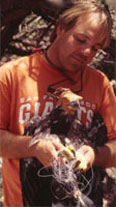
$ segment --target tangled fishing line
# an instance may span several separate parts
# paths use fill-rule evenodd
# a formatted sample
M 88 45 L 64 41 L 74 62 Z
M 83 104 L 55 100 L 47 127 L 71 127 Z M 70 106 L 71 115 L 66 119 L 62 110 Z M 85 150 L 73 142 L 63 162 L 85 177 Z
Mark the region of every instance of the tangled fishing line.
M 69 148 L 64 148 L 64 151 L 58 152 L 59 155 L 57 156 L 62 157 L 60 156 L 66 157 L 65 162 L 62 164 L 60 160 L 56 160 L 52 162 L 52 173 L 47 175 L 43 175 L 42 172 L 42 171 L 47 169 L 49 167 L 42 167 L 38 172 L 38 176 L 43 177 L 47 177 L 52 176 L 53 179 L 57 182 L 60 187 L 60 185 L 62 186 L 57 189 L 57 192 L 55 188 L 54 190 L 54 185 L 51 184 L 51 187 L 52 193 L 56 199 L 60 200 L 64 200 L 66 198 L 70 197 L 74 197 L 75 199 L 80 198 L 82 192 L 85 191 L 88 186 L 89 186 L 88 192 L 86 192 L 86 195 L 89 195 L 91 191 L 91 184 L 93 177 L 93 171 L 91 166 L 91 176 L 90 180 L 87 180 L 83 173 L 78 169 L 79 163 L 80 162 L 78 158 L 76 161 L 76 157 L 71 157 L 72 155 L 68 149 Z M 77 179 L 78 176 L 83 178 L 85 181 L 85 185 L 83 182 L 79 182 Z M 66 140 L 70 146 L 73 145 L 67 137 Z M 73 153 L 76 154 L 76 149 L 73 148 Z M 52 138 L 59 138 L 57 137 L 53 135 Z M 64 192 L 63 194 L 59 193 L 63 191 Z M 75 169 L 76 167 L 77 164 L 77 170 Z M 75 149 L 75 153 L 74 151 Z M 45 137 L 44 138 L 45 140 Z

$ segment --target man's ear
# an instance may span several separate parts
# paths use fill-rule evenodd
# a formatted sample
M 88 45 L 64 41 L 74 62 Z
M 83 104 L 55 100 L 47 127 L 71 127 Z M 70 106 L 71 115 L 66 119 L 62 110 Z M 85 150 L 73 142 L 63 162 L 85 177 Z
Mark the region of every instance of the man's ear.
M 60 24 L 58 27 L 57 25 L 56 32 L 57 36 L 60 36 L 64 30 Z

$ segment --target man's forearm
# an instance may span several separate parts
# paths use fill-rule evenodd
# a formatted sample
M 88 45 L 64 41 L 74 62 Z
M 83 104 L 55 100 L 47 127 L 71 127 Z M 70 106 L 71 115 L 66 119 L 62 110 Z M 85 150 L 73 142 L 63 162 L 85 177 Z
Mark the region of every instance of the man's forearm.
M 29 145 L 31 138 L 30 136 L 22 136 L 16 135 L 8 131 L 4 130 L 0 130 L 0 156 L 3 157 L 15 159 L 20 159 L 18 158 L 33 156 L 32 149 Z
M 18 159 L 28 157 L 36 157 L 43 165 L 47 166 L 51 165 L 52 161 L 56 159 L 57 161 L 57 152 L 60 150 L 64 149 L 64 146 L 57 140 L 49 140 L 39 139 L 37 143 L 31 146 L 30 147 L 30 142 L 32 138 L 31 136 L 21 136 L 13 134 L 5 130 L 0 130 L 0 156 L 4 158 L 14 159 Z
M 96 154 L 95 159 L 94 165 L 99 167 L 106 168 L 112 167 L 116 167 L 116 139 L 109 141 L 102 147 L 98 147 L 97 150 Z

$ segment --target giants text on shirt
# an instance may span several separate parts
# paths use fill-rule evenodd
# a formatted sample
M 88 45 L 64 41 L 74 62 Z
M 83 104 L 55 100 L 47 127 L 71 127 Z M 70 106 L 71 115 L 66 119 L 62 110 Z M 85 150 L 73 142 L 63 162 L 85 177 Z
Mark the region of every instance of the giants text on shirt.
M 19 117 L 19 123 L 22 124 L 26 123 L 31 117 L 31 115 L 32 101 L 33 101 L 34 105 L 34 112 L 33 116 L 36 116 L 40 114 L 40 110 L 41 104 L 38 97 L 34 97 L 33 100 L 32 99 L 31 97 L 27 97 L 25 100 L 25 98 L 21 98 L 20 100 Z M 83 122 L 84 119 L 84 124 L 86 128 L 89 128 L 92 121 L 92 119 L 94 114 L 95 108 L 96 110 L 96 105 L 87 101 L 82 100 L 80 103 L 80 107 L 77 110 L 77 118 L 81 121 Z M 51 97 L 47 98 L 49 97 L 46 95 L 42 98 L 44 99 L 44 105 L 43 110 L 41 116 L 43 117 L 49 114 L 50 113 L 54 106 L 53 102 L 53 98 Z

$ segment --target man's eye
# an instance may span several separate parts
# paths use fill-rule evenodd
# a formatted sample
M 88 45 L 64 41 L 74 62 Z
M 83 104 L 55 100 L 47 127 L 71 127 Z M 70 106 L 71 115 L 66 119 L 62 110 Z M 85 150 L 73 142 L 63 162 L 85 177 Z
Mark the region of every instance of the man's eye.
M 75 38 L 76 40 L 77 41 L 81 43 L 85 43 L 87 41 L 85 39 Z

